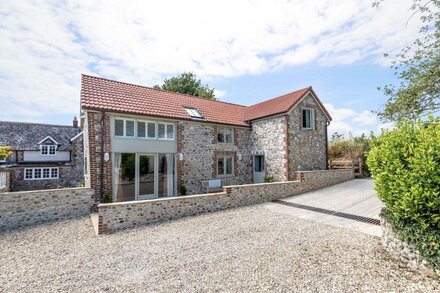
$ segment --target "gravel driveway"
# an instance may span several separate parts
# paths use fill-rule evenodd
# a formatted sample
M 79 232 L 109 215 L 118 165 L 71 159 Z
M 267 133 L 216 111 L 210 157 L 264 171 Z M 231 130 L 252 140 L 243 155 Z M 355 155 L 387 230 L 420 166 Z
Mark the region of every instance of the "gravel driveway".
M 169 291 L 241 291 L 352 292 L 356 291 L 381 292 L 434 292 L 440 290 L 439 283 L 406 270 L 390 259 L 382 249 L 378 238 L 368 235 L 272 212 L 260 206 L 253 206 L 178 220 L 172 222 L 140 228 L 100 237 L 95 236 L 89 218 L 65 221 L 0 234 L 0 292 L 61 291 L 89 292 L 94 291 L 147 291 L 154 292 Z

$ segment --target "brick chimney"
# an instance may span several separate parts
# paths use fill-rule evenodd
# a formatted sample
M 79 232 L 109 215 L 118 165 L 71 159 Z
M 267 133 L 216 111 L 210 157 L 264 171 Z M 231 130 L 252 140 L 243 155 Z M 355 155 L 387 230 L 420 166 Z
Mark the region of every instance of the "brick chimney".
M 78 121 L 76 116 L 74 116 L 73 122 L 73 126 L 74 128 L 78 128 Z

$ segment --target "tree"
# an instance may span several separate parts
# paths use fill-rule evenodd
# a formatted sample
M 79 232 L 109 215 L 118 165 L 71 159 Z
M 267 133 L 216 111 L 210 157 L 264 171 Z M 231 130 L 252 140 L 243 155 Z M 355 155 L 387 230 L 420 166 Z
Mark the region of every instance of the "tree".
M 420 37 L 415 40 L 412 44 L 402 49 L 401 53 L 396 55 L 391 62 L 396 75 L 401 81 L 398 86 L 390 84 L 383 87 L 383 92 L 389 99 L 382 110 L 377 113 L 382 120 L 397 121 L 408 119 L 414 120 L 418 117 L 436 113 L 440 110 L 440 0 L 432 0 L 425 2 L 418 0 L 414 0 L 413 4 L 411 8 L 414 12 L 408 20 L 409 22 L 415 14 L 419 14 L 423 25 L 420 29 Z M 373 6 L 378 6 L 380 2 L 375 2 Z
M 11 147 L 5 146 L 0 146 L 0 160 L 2 160 L 8 158 L 12 153 L 11 149 L 9 148 Z
M 167 79 L 165 79 L 162 85 L 155 85 L 154 88 L 192 95 L 202 97 L 208 99 L 215 99 L 214 88 L 210 88 L 207 84 L 203 86 L 201 80 L 197 78 L 195 74 L 190 72 L 185 72 L 181 74 L 181 75 Z

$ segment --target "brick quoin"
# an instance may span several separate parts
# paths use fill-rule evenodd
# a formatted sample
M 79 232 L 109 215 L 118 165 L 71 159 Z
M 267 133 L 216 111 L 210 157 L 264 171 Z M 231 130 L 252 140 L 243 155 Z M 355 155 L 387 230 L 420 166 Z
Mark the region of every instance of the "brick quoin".
M 289 153 L 290 155 L 289 148 L 289 115 L 286 115 L 285 117 L 284 132 L 284 138 L 285 158 L 285 170 L 284 172 L 286 181 L 290 181 L 289 162 Z
M 98 112 L 90 112 L 86 112 L 87 117 L 86 117 L 88 125 L 89 156 L 90 160 L 90 186 L 94 191 L 95 205 L 99 203 L 101 199 L 101 159 L 103 153 L 108 152 L 109 154 L 109 161 L 104 162 L 103 175 L 103 192 L 111 192 L 112 188 L 112 175 L 111 168 L 112 164 L 111 159 L 111 148 L 110 125 L 110 117 L 106 112 L 104 115 L 104 123 L 102 123 L 102 113 Z M 104 142 L 103 151 L 101 148 L 102 131 L 104 131 Z

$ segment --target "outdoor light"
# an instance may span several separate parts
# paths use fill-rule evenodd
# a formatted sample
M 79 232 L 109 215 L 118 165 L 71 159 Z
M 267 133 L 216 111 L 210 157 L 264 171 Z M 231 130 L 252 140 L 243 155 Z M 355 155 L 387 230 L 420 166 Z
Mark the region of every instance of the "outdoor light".
M 242 158 L 242 157 L 241 153 L 238 153 L 237 156 L 238 160 L 241 160 Z
M 180 153 L 179 155 L 179 159 L 181 162 L 184 158 L 183 153 Z
M 104 160 L 105 162 L 109 161 L 109 154 L 107 151 L 104 155 Z

